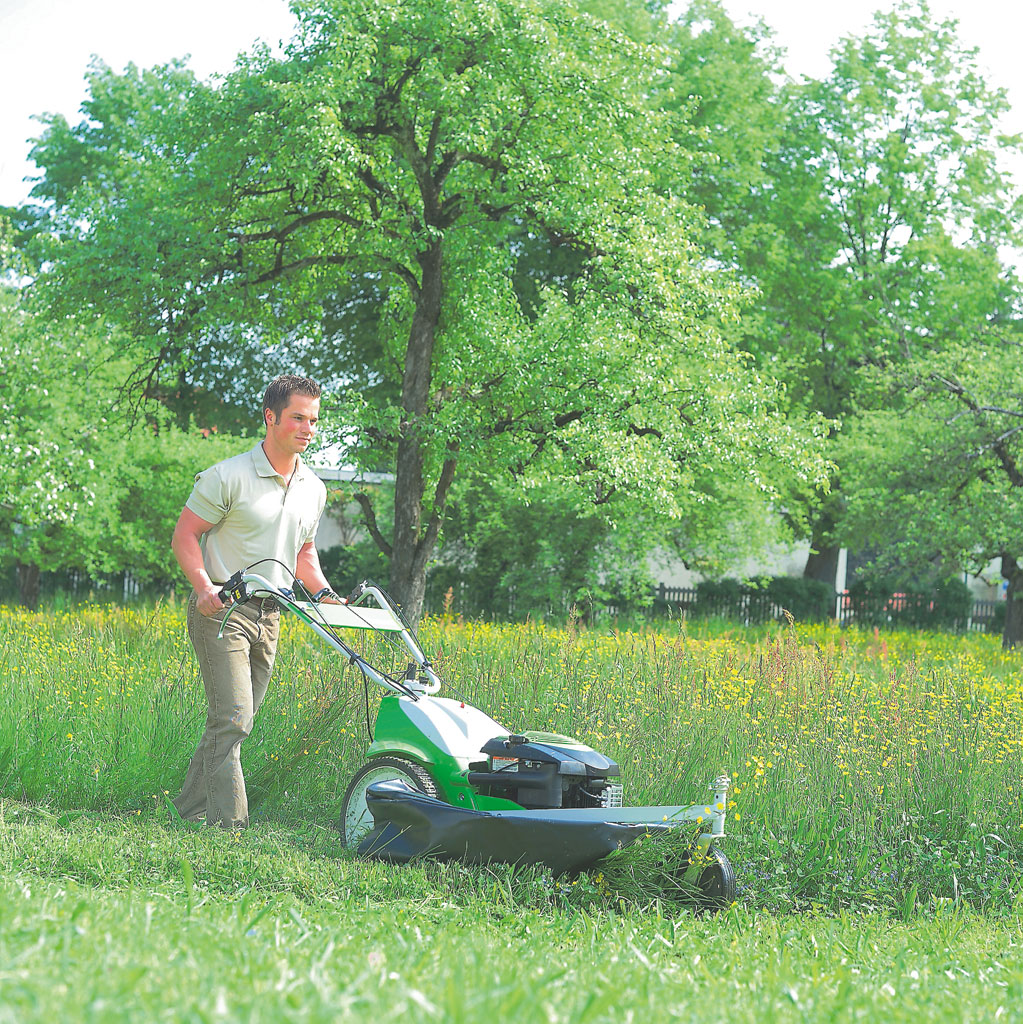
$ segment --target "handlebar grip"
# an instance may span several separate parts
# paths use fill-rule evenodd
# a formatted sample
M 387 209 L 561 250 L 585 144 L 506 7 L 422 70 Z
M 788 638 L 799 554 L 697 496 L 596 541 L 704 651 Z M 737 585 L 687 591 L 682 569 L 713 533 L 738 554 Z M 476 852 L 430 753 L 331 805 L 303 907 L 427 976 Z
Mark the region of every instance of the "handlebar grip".
M 229 600 L 241 602 L 244 600 L 244 585 L 242 581 L 242 571 L 238 571 L 231 576 L 218 593 L 218 597 L 224 604 L 228 604 Z

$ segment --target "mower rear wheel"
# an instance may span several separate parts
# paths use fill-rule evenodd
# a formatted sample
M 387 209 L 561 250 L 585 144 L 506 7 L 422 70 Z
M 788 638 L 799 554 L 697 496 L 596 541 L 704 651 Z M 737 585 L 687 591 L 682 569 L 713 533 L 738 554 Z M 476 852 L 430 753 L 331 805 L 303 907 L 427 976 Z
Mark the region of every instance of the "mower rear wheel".
M 438 797 L 437 786 L 426 770 L 420 765 L 410 760 L 395 756 L 384 756 L 371 759 L 356 773 L 345 794 L 342 805 L 339 827 L 345 846 L 356 848 L 373 826 L 373 819 L 366 800 L 366 792 L 371 784 L 387 781 L 401 781 L 429 797 Z

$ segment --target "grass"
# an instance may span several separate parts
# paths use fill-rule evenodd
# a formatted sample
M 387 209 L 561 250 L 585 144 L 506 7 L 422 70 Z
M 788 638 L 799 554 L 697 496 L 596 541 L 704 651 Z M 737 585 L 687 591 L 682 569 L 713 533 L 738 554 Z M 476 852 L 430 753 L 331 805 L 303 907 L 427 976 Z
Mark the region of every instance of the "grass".
M 462 624 L 450 618 L 427 621 L 422 636 L 450 691 L 489 711 L 514 732 L 533 727 L 579 736 L 622 763 L 628 803 L 695 803 L 722 769 L 733 775 L 726 848 L 736 865 L 744 903 L 779 910 L 884 909 L 901 912 L 933 898 L 965 901 L 976 907 L 1013 908 L 1023 885 L 1023 667 L 1019 653 L 1003 652 L 994 637 L 843 631 L 815 626 L 744 631 L 720 624 L 631 633 L 524 625 Z M 204 706 L 179 605 L 154 608 L 85 607 L 32 615 L 0 606 L 0 795 L 67 808 L 152 812 L 176 791 L 201 728 Z M 333 820 L 348 780 L 364 758 L 367 704 L 360 679 L 293 621 L 286 628 L 274 682 L 243 755 L 254 815 L 281 822 Z
M 152 817 L 86 813 L 63 819 L 49 810 L 6 802 L 0 805 L 0 847 L 7 870 L 0 886 L 0 1022 L 73 1018 L 82 1021 L 182 1020 L 311 1021 L 335 1020 L 493 1022 L 529 1019 L 582 1022 L 701 1019 L 719 1021 L 860 1019 L 981 1021 L 1018 1019 L 1023 985 L 1023 928 L 1017 916 L 992 917 L 950 905 L 902 925 L 877 914 L 778 916 L 740 907 L 713 918 L 668 913 L 656 904 L 612 910 L 578 897 L 569 885 L 538 872 L 423 864 L 402 868 L 359 862 L 340 849 L 330 830 L 261 825 L 242 835 L 172 827 Z
M 424 864 L 396 868 L 358 860 L 340 848 L 332 823 L 347 781 L 364 756 L 367 722 L 362 683 L 289 622 L 271 691 L 244 752 L 255 826 L 243 835 L 169 824 L 164 801 L 179 785 L 205 713 L 179 605 L 144 609 L 85 606 L 36 614 L 0 609 L 0 1022 L 74 1015 L 82 1020 L 318 1020 L 327 1018 L 499 1021 L 537 1014 L 544 1020 L 743 1019 L 1019 1019 L 1023 981 L 1023 812 L 1023 662 L 991 638 L 770 626 L 747 632 L 719 622 L 635 632 L 428 620 L 421 634 L 449 687 L 514 729 L 538 728 L 578 735 L 621 762 L 629 802 L 692 802 L 723 768 L 734 777 L 725 850 L 737 868 L 740 903 L 717 918 L 697 917 L 664 899 L 657 883 L 658 848 L 640 844 L 573 880 L 539 871 Z

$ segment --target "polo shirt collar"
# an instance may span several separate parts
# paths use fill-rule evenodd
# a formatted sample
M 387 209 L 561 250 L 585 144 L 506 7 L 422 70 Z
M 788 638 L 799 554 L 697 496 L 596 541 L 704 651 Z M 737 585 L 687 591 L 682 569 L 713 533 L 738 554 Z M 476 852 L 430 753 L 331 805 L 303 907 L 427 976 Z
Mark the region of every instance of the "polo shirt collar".
M 264 451 L 261 440 L 251 451 L 256 474 L 262 477 L 279 477 L 280 475 L 270 463 Z M 299 455 L 296 472 L 293 478 L 293 482 L 307 475 L 309 471 Z

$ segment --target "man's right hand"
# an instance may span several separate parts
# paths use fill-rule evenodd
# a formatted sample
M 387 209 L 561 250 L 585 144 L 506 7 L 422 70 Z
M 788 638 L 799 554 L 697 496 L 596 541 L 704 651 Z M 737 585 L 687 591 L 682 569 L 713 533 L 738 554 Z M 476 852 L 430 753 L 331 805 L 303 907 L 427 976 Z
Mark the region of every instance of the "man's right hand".
M 212 586 L 210 588 L 196 591 L 197 597 L 197 608 L 200 614 L 208 617 L 216 615 L 220 611 L 224 609 L 227 605 L 219 598 L 219 588 Z

